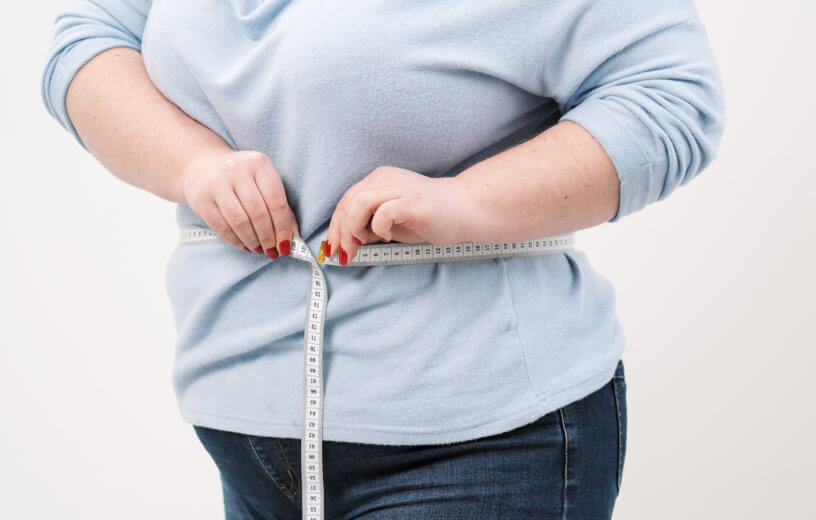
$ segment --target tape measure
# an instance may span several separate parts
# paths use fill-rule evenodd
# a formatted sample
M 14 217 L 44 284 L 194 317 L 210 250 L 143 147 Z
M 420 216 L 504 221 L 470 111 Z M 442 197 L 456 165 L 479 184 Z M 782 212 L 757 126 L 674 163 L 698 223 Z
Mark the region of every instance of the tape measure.
M 303 520 L 324 520 L 325 503 L 322 464 L 323 378 L 322 354 L 323 350 L 323 335 L 328 294 L 324 274 L 319 264 L 345 267 L 448 262 L 561 253 L 574 249 L 574 233 L 560 235 L 525 241 L 488 243 L 478 242 L 461 242 L 448 245 L 436 245 L 428 243 L 385 243 L 360 246 L 354 258 L 344 266 L 340 264 L 336 257 L 325 258 L 322 241 L 317 259 L 315 259 L 306 243 L 300 237 L 292 236 L 292 248 L 289 257 L 309 263 L 310 268 L 308 305 L 306 316 L 303 367 L 303 430 L 301 442 L 301 470 L 303 482 L 302 502 Z M 180 242 L 184 244 L 223 239 L 207 227 L 189 226 L 180 228 Z

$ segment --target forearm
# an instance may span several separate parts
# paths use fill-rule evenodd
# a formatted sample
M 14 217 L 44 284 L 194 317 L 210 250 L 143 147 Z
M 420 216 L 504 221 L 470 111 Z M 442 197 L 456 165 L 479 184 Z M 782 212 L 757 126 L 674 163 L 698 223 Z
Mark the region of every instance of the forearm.
M 619 202 L 619 180 L 614 165 L 600 144 L 582 126 L 570 121 L 562 121 L 534 138 L 473 165 L 452 179 L 460 187 L 471 207 L 470 218 L 464 219 L 460 237 L 462 241 L 494 242 L 527 240 L 569 232 L 591 227 L 608 221 L 615 216 Z
M 71 121 L 87 149 L 112 173 L 124 181 L 172 202 L 186 202 L 180 175 L 193 159 L 204 155 L 229 152 L 231 148 L 219 136 L 187 115 L 160 93 L 148 76 L 140 53 L 130 48 L 114 48 L 98 54 L 80 69 L 71 83 L 66 96 L 66 107 Z

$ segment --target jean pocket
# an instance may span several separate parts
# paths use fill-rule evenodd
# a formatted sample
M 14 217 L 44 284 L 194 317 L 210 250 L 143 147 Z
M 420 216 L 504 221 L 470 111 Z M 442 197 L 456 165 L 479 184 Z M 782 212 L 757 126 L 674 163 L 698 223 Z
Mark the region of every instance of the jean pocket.
M 298 460 L 293 458 L 292 451 L 298 452 L 294 443 L 299 443 L 298 439 L 282 439 L 274 437 L 261 437 L 219 430 L 195 425 L 194 429 L 203 446 L 212 458 L 219 470 L 222 480 L 235 489 L 241 489 L 249 482 L 259 483 L 263 480 L 272 483 L 290 502 L 295 502 L 300 485 L 300 480 L 295 466 L 290 462 Z
M 612 380 L 616 408 L 618 440 L 617 459 L 617 468 L 616 483 L 618 491 L 620 490 L 623 470 L 626 452 L 627 432 L 627 411 L 626 388 L 623 366 L 623 362 L 619 361 L 618 366 Z
M 274 437 L 265 437 L 245 435 L 254 459 L 260 465 L 264 472 L 280 490 L 287 499 L 294 502 L 300 487 L 300 479 L 296 470 L 291 461 L 296 460 L 292 454 L 288 452 L 281 439 Z

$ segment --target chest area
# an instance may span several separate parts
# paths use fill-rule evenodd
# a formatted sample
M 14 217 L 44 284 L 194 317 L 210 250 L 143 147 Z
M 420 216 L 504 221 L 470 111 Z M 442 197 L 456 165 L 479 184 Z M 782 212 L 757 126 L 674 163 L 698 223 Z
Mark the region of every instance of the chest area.
M 536 96 L 539 65 L 531 56 L 539 52 L 526 21 L 533 11 L 529 4 L 477 0 L 473 2 L 378 0 L 347 1 L 327 0 L 232 0 L 154 0 L 145 34 L 145 60 L 150 63 L 151 77 L 161 90 L 173 93 L 182 105 L 187 95 L 198 96 L 221 118 L 240 146 L 276 153 L 293 140 L 323 149 L 344 142 L 357 156 L 380 155 L 371 161 L 395 163 L 395 159 L 437 154 L 434 167 L 444 168 L 498 139 L 542 103 Z

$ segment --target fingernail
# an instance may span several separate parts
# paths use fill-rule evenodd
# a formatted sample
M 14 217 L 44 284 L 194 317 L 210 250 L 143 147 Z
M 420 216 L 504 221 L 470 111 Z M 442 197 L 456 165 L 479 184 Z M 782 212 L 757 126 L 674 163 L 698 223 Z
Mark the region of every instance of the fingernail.
M 328 240 L 326 241 L 325 256 L 327 256 L 327 257 L 331 256 L 331 245 L 329 241 Z
M 360 241 L 357 237 L 353 236 L 353 240 L 358 246 L 362 246 L 363 245 L 362 241 Z
M 339 253 L 339 260 L 341 265 L 346 265 L 348 261 L 348 259 L 346 251 L 341 247 L 340 246 Z
M 253 252 L 250 249 L 245 246 L 243 246 L 243 250 L 247 252 Z
M 254 252 L 261 254 L 265 253 L 264 252 L 262 247 L 260 246 L 259 246 L 254 249 Z
M 288 256 L 289 255 L 291 250 L 290 247 L 291 245 L 289 240 L 283 240 L 283 241 L 279 243 L 279 246 L 280 254 L 284 256 Z
M 266 251 L 266 255 L 271 259 L 273 260 L 277 258 L 278 258 L 279 255 L 277 250 L 274 246 Z

